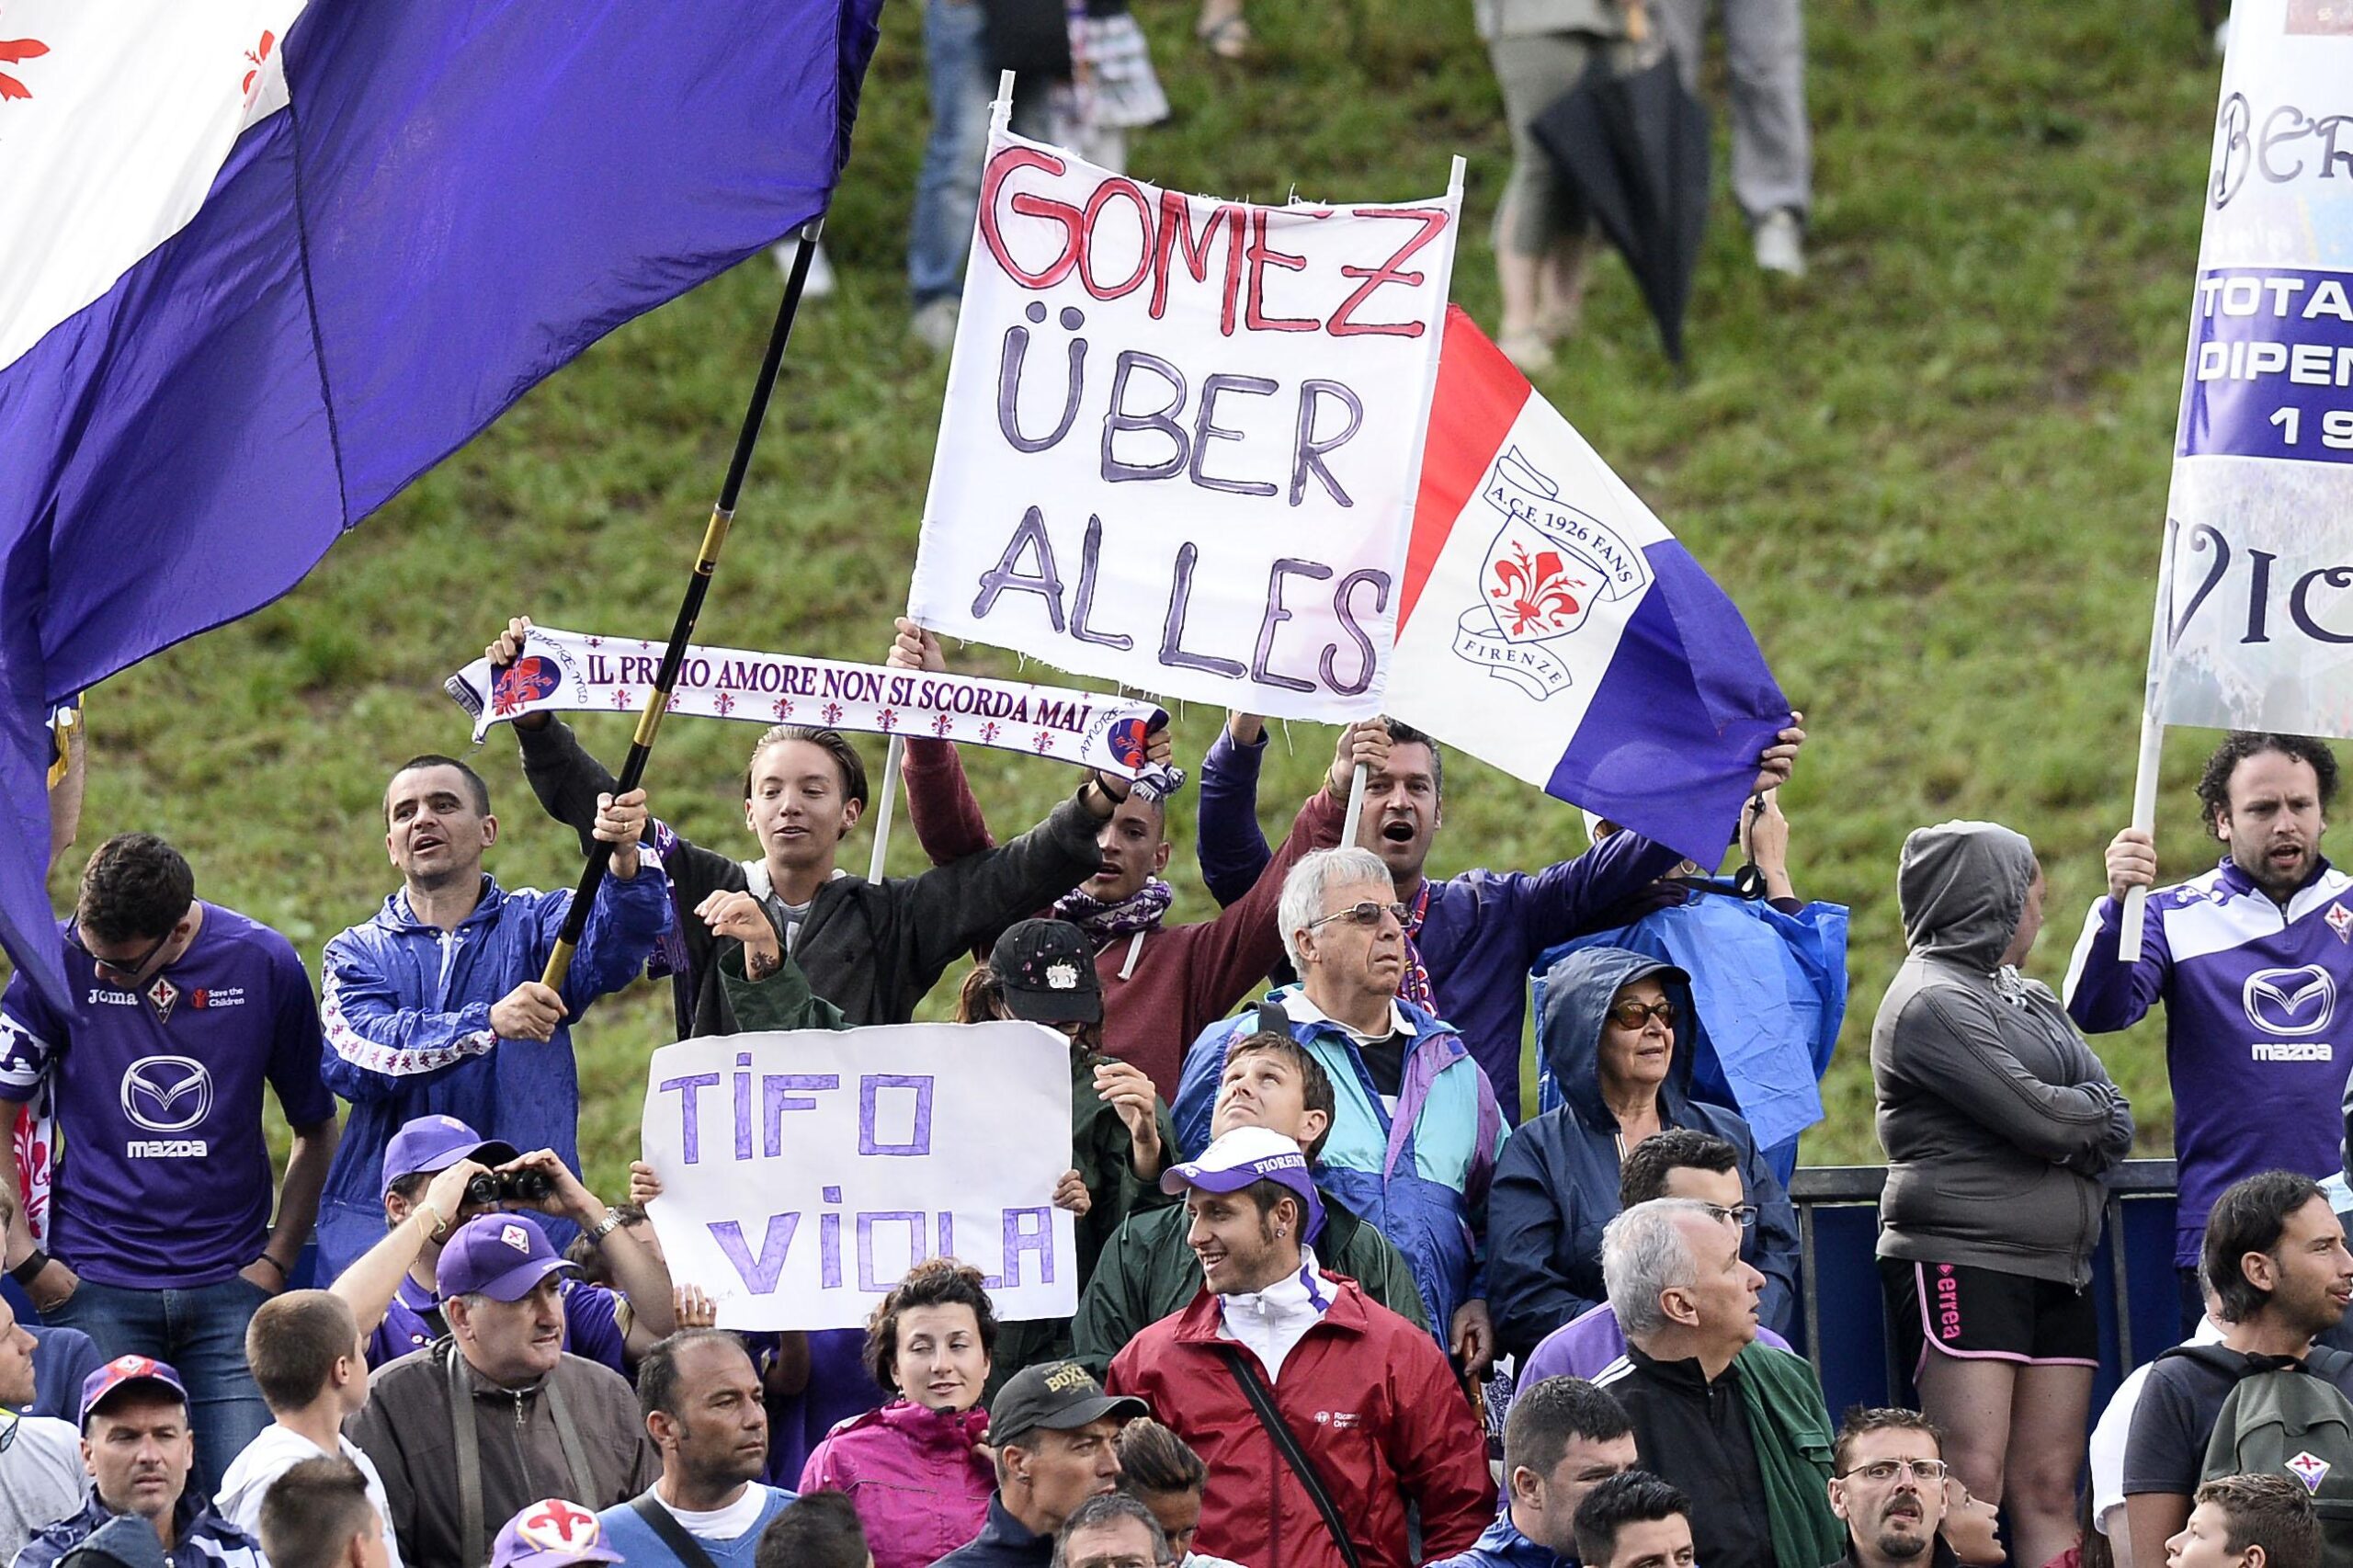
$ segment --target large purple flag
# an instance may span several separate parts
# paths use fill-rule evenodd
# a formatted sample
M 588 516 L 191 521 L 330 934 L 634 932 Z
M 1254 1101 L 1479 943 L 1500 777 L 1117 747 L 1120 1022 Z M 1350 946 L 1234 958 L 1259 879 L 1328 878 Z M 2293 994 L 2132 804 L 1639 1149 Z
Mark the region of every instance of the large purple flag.
M 0 940 L 56 1006 L 64 1006 L 55 923 L 45 894 L 47 707 L 162 648 L 267 604 L 293 586 L 338 537 L 486 426 L 529 387 L 614 327 L 725 269 L 824 210 L 842 167 L 881 0 L 11 0 L 0 54 Z

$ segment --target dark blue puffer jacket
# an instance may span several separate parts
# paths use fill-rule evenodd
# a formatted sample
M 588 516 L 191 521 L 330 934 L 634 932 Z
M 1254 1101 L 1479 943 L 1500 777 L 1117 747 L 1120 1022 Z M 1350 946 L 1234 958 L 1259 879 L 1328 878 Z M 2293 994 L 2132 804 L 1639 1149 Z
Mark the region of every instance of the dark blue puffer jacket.
M 1693 1017 L 1689 990 L 1662 960 L 1619 949 L 1592 947 L 1567 954 L 1548 974 L 1538 1046 L 1563 1092 L 1563 1104 L 1517 1129 L 1498 1159 L 1489 1208 L 1489 1302 L 1501 1349 L 1525 1358 L 1544 1336 L 1605 1299 L 1599 1252 L 1602 1229 L 1617 1213 L 1620 1171 L 1617 1121 L 1602 1102 L 1597 1051 L 1606 1012 L 1622 986 L 1666 970 L 1668 992 L 1681 1017 Z M 1679 1041 L 1659 1096 L 1662 1125 L 1696 1130 L 1727 1141 L 1738 1151 L 1746 1199 L 1761 1211 L 1743 1247 L 1744 1256 L 1766 1276 L 1759 1317 L 1768 1327 L 1789 1332 L 1797 1286 L 1798 1239 L 1794 1210 L 1759 1153 L 1746 1122 L 1737 1113 L 1690 1097 L 1691 1059 Z

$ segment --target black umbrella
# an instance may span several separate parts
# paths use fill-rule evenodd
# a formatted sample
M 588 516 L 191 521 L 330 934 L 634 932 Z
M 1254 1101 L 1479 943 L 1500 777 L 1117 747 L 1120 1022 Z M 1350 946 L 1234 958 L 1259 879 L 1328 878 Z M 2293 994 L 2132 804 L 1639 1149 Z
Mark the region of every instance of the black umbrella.
M 1578 85 L 1538 116 L 1532 129 L 1563 180 L 1625 257 L 1657 324 L 1665 353 L 1678 366 L 1684 359 L 1682 326 L 1704 230 L 1710 196 L 1710 126 L 1707 109 L 1685 88 L 1670 54 L 1628 74 L 1613 74 L 1598 61 Z

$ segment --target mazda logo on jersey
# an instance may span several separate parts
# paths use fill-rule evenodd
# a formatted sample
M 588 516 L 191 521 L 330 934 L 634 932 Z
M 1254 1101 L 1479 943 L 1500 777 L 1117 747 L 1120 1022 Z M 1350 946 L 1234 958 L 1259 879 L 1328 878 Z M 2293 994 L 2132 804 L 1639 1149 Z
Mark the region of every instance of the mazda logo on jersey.
M 151 1055 L 133 1062 L 125 1073 L 120 1088 L 120 1103 L 125 1115 L 141 1129 L 161 1133 L 179 1132 L 199 1124 L 211 1109 L 213 1088 L 209 1069 L 193 1058 L 182 1055 Z
M 2243 1003 L 2246 1017 L 2256 1029 L 2279 1036 L 2306 1036 L 2326 1029 L 2332 1024 L 2337 991 L 2333 977 L 2318 964 L 2300 967 L 2267 969 L 2249 974 L 2243 985 Z

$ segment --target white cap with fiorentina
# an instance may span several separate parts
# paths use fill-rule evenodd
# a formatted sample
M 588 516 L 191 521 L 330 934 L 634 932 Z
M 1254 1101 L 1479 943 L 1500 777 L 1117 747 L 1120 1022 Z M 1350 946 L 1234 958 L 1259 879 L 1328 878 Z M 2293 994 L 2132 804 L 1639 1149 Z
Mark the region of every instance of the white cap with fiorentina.
M 1301 1197 L 1305 1218 L 1302 1241 L 1311 1244 L 1323 1226 L 1324 1210 L 1302 1150 L 1295 1141 L 1262 1127 L 1247 1126 L 1235 1128 L 1212 1142 L 1198 1159 L 1171 1166 L 1161 1174 L 1162 1191 L 1174 1195 L 1189 1187 L 1215 1193 L 1233 1193 L 1262 1180 L 1271 1180 L 1290 1189 Z

